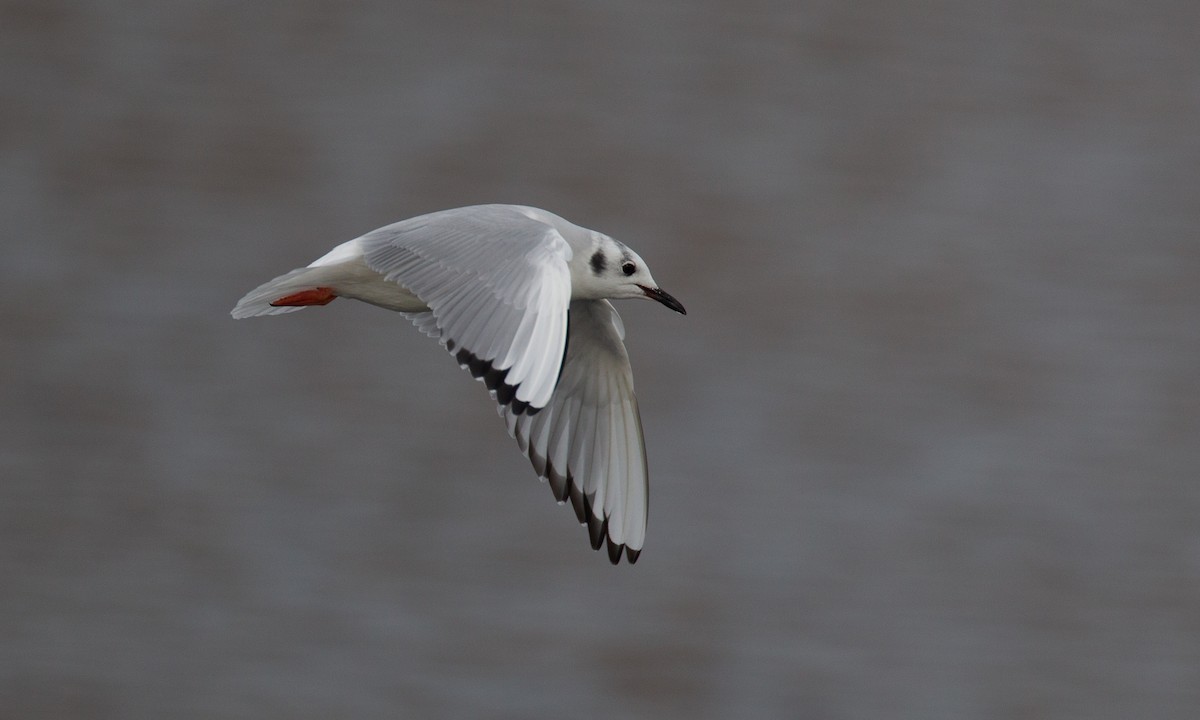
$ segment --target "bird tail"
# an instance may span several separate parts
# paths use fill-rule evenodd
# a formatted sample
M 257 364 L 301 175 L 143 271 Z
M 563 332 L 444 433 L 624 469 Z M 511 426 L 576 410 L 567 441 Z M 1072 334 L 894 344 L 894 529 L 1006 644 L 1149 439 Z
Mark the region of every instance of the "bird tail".
M 268 281 L 246 294 L 236 305 L 231 312 L 232 317 L 238 319 L 263 315 L 273 315 L 295 311 L 311 305 L 324 305 L 338 297 L 327 284 L 330 279 L 327 266 L 311 266 L 297 269 Z

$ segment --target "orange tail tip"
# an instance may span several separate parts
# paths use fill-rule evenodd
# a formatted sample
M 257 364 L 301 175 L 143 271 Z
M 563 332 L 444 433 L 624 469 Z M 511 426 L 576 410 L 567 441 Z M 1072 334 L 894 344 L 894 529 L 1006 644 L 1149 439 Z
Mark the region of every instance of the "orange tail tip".
M 315 287 L 285 296 L 270 303 L 271 306 L 297 306 L 326 305 L 338 297 L 330 287 Z

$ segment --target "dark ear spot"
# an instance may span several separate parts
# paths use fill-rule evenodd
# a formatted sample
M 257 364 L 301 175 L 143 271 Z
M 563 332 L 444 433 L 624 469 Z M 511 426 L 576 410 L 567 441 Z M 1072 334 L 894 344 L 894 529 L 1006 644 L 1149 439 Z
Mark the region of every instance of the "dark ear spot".
M 606 267 L 606 261 L 603 252 L 598 250 L 590 257 L 590 265 L 593 271 L 597 275 L 601 275 L 604 271 Z

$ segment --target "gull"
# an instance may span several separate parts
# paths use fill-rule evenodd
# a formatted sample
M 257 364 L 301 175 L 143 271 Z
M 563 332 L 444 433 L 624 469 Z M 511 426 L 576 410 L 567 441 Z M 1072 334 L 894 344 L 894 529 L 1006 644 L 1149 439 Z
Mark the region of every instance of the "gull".
M 282 275 L 247 293 L 230 313 L 236 318 L 285 313 L 347 297 L 401 313 L 445 348 L 461 366 L 486 385 L 509 432 L 561 505 L 569 500 L 595 551 L 605 546 L 611 563 L 636 562 L 644 543 L 648 502 L 648 474 L 642 427 L 621 321 L 608 299 L 648 298 L 684 315 L 684 306 L 657 285 L 640 255 L 609 236 L 573 224 L 545 210 L 519 205 L 479 205 L 435 212 L 388 225 L 340 245 L 307 266 Z

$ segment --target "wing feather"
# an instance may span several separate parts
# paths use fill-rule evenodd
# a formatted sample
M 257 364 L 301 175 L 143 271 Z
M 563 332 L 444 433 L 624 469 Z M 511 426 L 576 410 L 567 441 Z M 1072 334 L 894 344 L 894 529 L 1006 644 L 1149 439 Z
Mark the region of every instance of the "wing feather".
M 573 251 L 556 228 L 513 207 L 497 205 L 448 210 L 407 220 L 373 231 L 359 239 L 368 266 L 417 295 L 430 309 L 430 313 L 408 314 L 422 331 L 439 338 L 456 359 L 509 405 L 521 412 L 536 412 L 550 401 L 565 352 L 567 315 L 571 291 L 568 263 Z
M 508 428 L 540 477 L 547 480 L 557 501 L 570 501 L 580 522 L 586 525 L 594 548 L 606 545 L 610 559 L 616 564 L 623 554 L 630 563 L 637 559 L 644 541 L 648 498 L 647 467 L 641 425 L 628 357 L 622 342 L 618 315 L 607 300 L 576 301 L 570 303 L 568 344 L 560 378 L 548 405 L 540 413 L 521 415 L 508 406 L 499 408 Z

